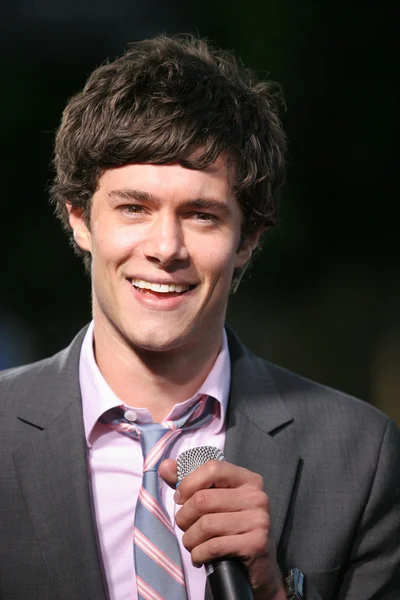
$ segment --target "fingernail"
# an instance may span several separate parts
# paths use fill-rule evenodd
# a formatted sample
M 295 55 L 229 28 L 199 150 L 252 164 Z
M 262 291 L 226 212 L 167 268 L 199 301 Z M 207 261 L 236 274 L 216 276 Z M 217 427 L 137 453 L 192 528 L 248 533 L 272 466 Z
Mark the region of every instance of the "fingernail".
M 177 488 L 174 495 L 174 499 L 177 504 L 181 503 L 181 495 L 179 489 L 180 488 Z

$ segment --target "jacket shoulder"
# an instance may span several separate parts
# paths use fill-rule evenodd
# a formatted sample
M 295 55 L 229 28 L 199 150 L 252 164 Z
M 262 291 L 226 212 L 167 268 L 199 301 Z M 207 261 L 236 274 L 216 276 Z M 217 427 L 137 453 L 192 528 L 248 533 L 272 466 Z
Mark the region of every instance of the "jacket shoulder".
M 375 443 L 379 446 L 387 431 L 391 431 L 400 447 L 400 430 L 393 420 L 376 407 L 365 401 L 325 385 L 313 381 L 266 361 L 262 360 L 263 365 L 268 371 L 274 386 L 294 419 L 295 425 L 305 437 L 310 429 L 317 430 L 324 436 L 327 442 L 332 439 L 341 444 L 345 439 L 356 441 L 362 446 L 364 442 L 371 444 Z
M 326 431 L 333 435 L 338 433 L 338 429 L 343 422 L 350 428 L 358 430 L 366 423 L 366 432 L 372 427 L 376 427 L 380 430 L 385 429 L 390 420 L 388 416 L 367 402 L 328 386 L 311 380 L 257 356 L 244 346 L 231 328 L 227 327 L 228 339 L 231 359 L 232 375 L 232 382 L 241 397 L 251 397 L 251 404 L 256 405 L 254 418 L 256 418 L 260 409 L 269 412 L 272 398 L 278 403 L 282 403 L 288 415 L 292 417 L 297 426 L 304 425 L 309 430 L 316 430 L 319 426 L 321 431 Z M 251 405 L 248 411 L 252 411 Z
M 53 368 L 61 361 L 65 349 L 49 357 L 24 365 L 15 367 L 0 371 L 0 390 L 5 390 L 9 386 L 22 384 L 22 385 L 37 377 L 37 375 L 43 371 L 43 369 Z
M 87 328 L 83 328 L 77 335 L 69 346 L 50 357 L 26 365 L 13 368 L 0 372 L 0 411 L 16 404 L 23 398 L 28 399 L 32 392 L 37 396 L 55 381 L 60 387 L 64 387 L 66 381 L 78 380 L 79 359 L 81 347 Z

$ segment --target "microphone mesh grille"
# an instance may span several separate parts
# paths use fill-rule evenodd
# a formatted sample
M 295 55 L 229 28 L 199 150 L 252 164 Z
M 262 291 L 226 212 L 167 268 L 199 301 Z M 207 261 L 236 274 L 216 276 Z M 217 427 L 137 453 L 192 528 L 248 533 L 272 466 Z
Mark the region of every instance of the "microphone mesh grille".
M 208 461 L 212 460 L 225 461 L 224 457 L 222 453 L 218 448 L 211 446 L 199 446 L 185 451 L 178 456 L 177 461 L 177 466 L 178 482 Z

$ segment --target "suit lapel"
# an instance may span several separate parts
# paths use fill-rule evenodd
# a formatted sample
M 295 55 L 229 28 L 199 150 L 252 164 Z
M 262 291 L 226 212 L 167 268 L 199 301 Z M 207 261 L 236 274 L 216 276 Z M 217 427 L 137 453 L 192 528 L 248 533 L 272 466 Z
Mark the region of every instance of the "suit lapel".
M 231 330 L 227 328 L 231 365 L 231 388 L 226 427 L 226 436 L 224 452 L 226 460 L 260 474 L 263 478 L 265 489 L 270 501 L 272 532 L 278 550 L 284 526 L 290 511 L 290 504 L 300 470 L 301 461 L 289 431 L 293 421 L 277 391 L 264 361 L 257 358 L 246 349 Z M 205 600 L 212 600 L 210 590 L 206 587 Z
M 228 330 L 228 335 L 232 369 L 231 382 L 231 390 L 227 422 L 227 431 L 225 445 L 225 453 L 227 460 L 258 473 L 263 477 L 265 488 L 270 500 L 271 516 L 274 539 L 278 547 L 281 537 L 300 464 L 300 457 L 290 435 L 293 420 L 275 387 L 265 362 L 251 354 L 239 341 L 232 332 Z
M 93 519 L 92 506 L 78 376 L 80 347 L 85 333 L 81 332 L 68 349 L 47 362 L 21 400 L 19 418 L 26 426 L 26 442 L 21 444 L 13 455 L 22 491 L 32 525 L 32 529 L 58 598 L 66 600 L 105 600 L 106 596 Z

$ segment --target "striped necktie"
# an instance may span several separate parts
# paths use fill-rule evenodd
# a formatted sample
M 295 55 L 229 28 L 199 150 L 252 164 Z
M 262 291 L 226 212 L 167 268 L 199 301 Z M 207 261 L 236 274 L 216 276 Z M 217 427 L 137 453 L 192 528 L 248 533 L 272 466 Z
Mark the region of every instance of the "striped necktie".
M 140 440 L 143 458 L 143 470 L 142 483 L 137 500 L 134 523 L 134 550 L 135 568 L 139 600 L 187 600 L 186 588 L 179 546 L 172 524 L 160 497 L 158 468 L 173 443 L 184 430 L 196 429 L 210 422 L 216 416 L 217 404 L 211 397 L 204 396 L 182 417 L 175 421 L 164 421 L 160 424 L 153 423 L 147 424 L 130 423 L 124 416 L 121 407 L 107 411 L 100 419 L 110 428 L 129 437 Z

